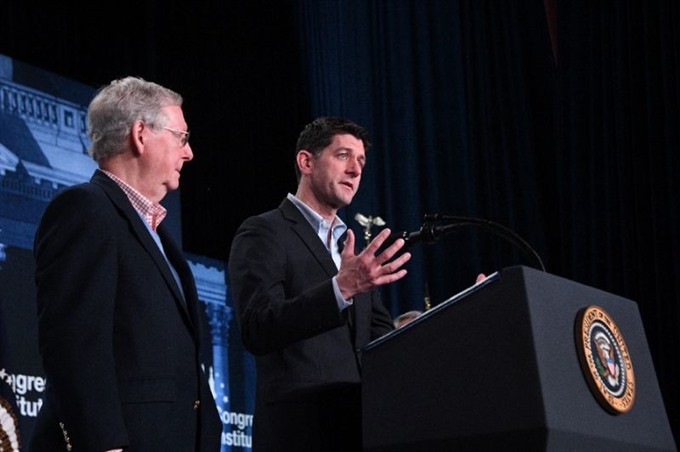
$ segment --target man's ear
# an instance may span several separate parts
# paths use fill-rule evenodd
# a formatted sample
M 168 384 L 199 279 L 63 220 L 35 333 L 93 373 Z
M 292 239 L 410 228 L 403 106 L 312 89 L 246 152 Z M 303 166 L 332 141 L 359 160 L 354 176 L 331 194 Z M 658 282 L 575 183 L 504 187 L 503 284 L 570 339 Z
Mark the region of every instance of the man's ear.
M 306 150 L 299 150 L 296 156 L 296 160 L 298 167 L 300 170 L 301 174 L 310 174 L 313 166 L 313 154 Z
M 142 120 L 138 120 L 133 123 L 130 132 L 130 141 L 131 147 L 133 154 L 138 155 L 144 153 L 144 146 L 147 138 L 146 133 L 150 130 L 148 125 Z

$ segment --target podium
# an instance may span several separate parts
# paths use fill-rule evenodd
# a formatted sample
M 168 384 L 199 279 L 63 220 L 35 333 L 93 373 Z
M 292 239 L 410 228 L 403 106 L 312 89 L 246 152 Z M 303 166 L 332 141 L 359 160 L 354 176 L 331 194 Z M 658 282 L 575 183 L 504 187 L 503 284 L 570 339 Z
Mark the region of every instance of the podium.
M 513 267 L 501 271 L 430 310 L 409 324 L 367 345 L 362 356 L 363 439 L 365 451 L 416 451 L 491 450 L 545 451 L 608 450 L 617 451 L 676 450 L 637 306 L 630 300 L 543 272 L 524 267 Z M 597 380 L 589 375 L 590 369 L 607 374 L 607 360 L 588 355 L 588 344 L 597 344 L 601 337 L 586 341 L 580 328 L 597 315 L 589 314 L 584 319 L 584 310 L 593 306 L 605 313 L 605 323 L 615 331 L 609 337 L 620 342 L 617 365 L 609 376 L 623 378 L 627 390 L 621 396 L 623 408 L 611 404 L 606 392 L 599 391 Z

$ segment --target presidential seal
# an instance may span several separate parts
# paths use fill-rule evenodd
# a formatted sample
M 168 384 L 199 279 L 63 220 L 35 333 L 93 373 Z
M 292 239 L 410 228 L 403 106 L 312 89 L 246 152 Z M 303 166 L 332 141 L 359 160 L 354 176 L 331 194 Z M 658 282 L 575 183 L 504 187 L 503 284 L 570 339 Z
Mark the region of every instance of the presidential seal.
M 576 321 L 575 332 L 579 360 L 587 382 L 595 397 L 603 408 L 614 415 L 629 412 L 635 400 L 635 380 L 631 359 L 623 337 L 618 327 L 609 315 L 601 307 L 592 305 L 580 311 Z

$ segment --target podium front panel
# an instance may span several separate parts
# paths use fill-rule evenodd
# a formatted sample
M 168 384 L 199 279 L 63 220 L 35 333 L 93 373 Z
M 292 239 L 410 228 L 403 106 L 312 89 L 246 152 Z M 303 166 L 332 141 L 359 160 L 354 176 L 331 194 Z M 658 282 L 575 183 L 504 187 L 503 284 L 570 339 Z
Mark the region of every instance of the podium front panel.
M 362 359 L 364 447 L 370 451 L 479 449 L 526 450 L 566 450 L 603 448 L 607 450 L 675 450 L 674 444 L 636 304 L 629 300 L 552 275 L 523 267 L 513 267 L 505 270 L 484 282 L 432 309 L 405 327 L 369 344 L 364 351 Z M 633 362 L 636 380 L 636 399 L 629 413 L 613 415 L 598 403 L 585 378 L 578 358 L 574 331 L 577 314 L 589 305 L 600 305 L 615 318 L 626 340 Z

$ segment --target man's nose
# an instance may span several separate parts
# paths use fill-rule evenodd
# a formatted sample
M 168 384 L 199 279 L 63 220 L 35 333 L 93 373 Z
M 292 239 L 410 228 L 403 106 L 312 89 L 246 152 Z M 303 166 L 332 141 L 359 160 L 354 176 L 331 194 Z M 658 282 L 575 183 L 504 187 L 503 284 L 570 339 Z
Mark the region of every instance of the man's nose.
M 348 165 L 347 172 L 348 172 L 355 175 L 360 176 L 362 172 L 362 166 L 358 159 L 356 158 L 351 158 L 348 163 Z
M 184 150 L 185 156 L 187 161 L 191 161 L 194 157 L 193 151 L 190 144 L 187 142 L 183 148 Z

